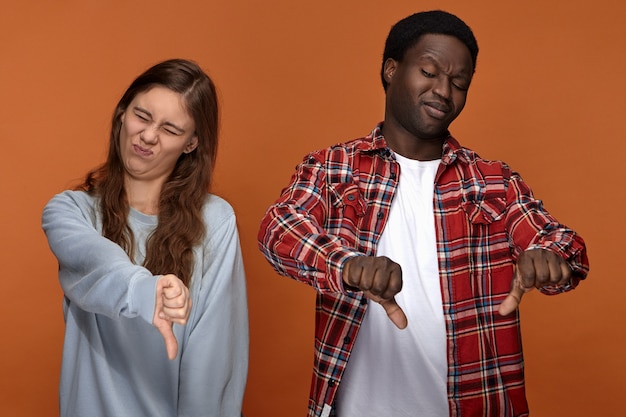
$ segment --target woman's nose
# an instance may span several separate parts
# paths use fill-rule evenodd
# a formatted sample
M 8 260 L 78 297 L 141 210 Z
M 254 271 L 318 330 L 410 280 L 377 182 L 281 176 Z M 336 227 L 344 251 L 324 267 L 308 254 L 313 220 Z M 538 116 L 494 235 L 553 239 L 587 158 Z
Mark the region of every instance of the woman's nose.
M 140 133 L 140 137 L 144 142 L 149 143 L 155 143 L 158 139 L 158 127 L 153 124 L 146 126 L 146 128 Z

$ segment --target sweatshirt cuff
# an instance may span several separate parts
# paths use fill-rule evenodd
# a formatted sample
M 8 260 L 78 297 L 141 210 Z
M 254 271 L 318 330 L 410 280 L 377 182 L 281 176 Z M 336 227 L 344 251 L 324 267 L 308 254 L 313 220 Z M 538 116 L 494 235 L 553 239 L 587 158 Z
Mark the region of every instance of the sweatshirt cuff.
M 154 317 L 156 287 L 159 276 L 154 276 L 150 274 L 141 274 L 136 276 L 129 290 L 129 308 L 131 316 L 138 316 L 142 318 L 151 325 Z

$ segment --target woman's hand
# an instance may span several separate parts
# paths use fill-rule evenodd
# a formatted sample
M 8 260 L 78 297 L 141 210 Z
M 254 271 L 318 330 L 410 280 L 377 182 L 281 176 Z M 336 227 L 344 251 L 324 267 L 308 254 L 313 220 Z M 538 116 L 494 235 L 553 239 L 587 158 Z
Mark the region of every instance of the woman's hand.
M 157 283 L 155 306 L 155 311 L 153 319 L 153 324 L 159 331 L 163 337 L 169 359 L 172 360 L 176 358 L 178 349 L 178 344 L 171 327 L 175 323 L 181 325 L 185 325 L 188 319 L 192 304 L 188 289 L 179 278 L 171 274 L 160 276 Z

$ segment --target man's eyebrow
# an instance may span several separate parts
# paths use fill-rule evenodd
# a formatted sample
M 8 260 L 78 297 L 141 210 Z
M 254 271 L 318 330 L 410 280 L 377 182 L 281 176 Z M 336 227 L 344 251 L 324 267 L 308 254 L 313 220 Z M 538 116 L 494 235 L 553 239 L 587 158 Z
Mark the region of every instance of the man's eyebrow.
M 442 69 L 442 65 L 439 59 L 435 56 L 428 54 L 424 54 L 426 55 L 421 56 L 420 59 L 428 61 L 439 68 L 440 69 Z M 464 66 L 463 66 L 460 71 L 459 71 L 455 74 L 449 74 L 447 75 L 452 75 L 454 77 L 467 77 L 472 78 L 472 71 Z
M 168 121 L 167 121 L 163 124 L 173 128 L 182 134 L 186 132 L 184 129 L 173 123 Z M 147 115 L 151 118 L 152 118 L 152 114 L 147 110 L 137 105 L 133 107 L 133 109 L 141 112 L 146 114 Z

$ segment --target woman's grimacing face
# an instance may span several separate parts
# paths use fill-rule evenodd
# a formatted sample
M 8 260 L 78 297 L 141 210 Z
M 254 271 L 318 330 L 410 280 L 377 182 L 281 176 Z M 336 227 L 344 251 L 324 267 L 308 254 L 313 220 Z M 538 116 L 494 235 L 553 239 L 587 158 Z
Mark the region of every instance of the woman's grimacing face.
M 148 90 L 137 94 L 121 117 L 122 124 L 120 134 L 120 154 L 126 173 L 126 180 L 157 181 L 164 182 L 174 169 L 176 162 L 182 153 L 189 153 L 195 149 L 198 142 L 195 133 L 195 122 L 186 109 L 181 95 L 163 86 L 156 86 Z

